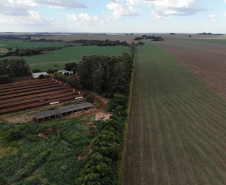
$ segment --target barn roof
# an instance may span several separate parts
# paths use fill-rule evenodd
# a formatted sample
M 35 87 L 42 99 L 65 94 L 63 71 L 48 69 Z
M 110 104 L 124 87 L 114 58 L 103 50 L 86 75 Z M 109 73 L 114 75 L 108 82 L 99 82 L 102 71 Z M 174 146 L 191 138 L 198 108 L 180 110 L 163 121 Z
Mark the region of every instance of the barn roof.
M 59 109 L 53 110 L 42 112 L 41 112 L 34 114 L 34 118 L 36 119 L 40 119 L 52 116 L 59 114 L 61 114 L 74 111 L 86 108 L 89 108 L 93 106 L 91 103 L 85 102 L 87 103 L 83 103 L 79 104 L 66 107 Z
M 43 75 L 48 75 L 48 73 L 46 72 L 38 72 L 36 73 L 32 73 L 32 75 L 38 75 L 36 76 Z

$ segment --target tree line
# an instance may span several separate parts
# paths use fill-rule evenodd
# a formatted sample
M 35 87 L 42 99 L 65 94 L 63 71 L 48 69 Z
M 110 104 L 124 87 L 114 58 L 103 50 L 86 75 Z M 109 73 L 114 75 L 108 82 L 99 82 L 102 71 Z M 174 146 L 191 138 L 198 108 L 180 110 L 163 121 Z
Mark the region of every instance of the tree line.
M 0 58 L 11 56 L 17 56 L 21 57 L 22 56 L 26 56 L 39 55 L 43 53 L 44 52 L 48 51 L 52 51 L 62 49 L 64 48 L 74 46 L 72 45 L 67 45 L 63 46 L 55 47 L 51 47 L 35 48 L 30 48 L 24 49 L 20 48 L 20 49 L 18 48 L 14 50 L 11 48 L 8 49 L 8 52 L 2 55 L 0 55 Z
M 151 36 L 146 35 L 142 35 L 142 37 L 135 37 L 134 40 L 140 40 L 145 39 L 149 39 L 153 41 L 164 41 L 164 39 L 162 37 L 153 35 Z
M 0 60 L 0 84 L 3 84 L 8 83 L 12 81 L 11 78 L 22 77 L 29 76 L 30 74 L 30 70 L 29 66 L 25 61 L 24 59 L 16 59 L 10 58 L 12 59 L 6 59 Z
M 111 57 L 107 56 L 95 56 L 97 55 L 89 56 L 84 56 L 81 62 L 77 65 L 67 64 L 66 69 L 76 69 L 79 76 L 79 78 L 74 78 L 68 77 L 57 72 L 54 74 L 56 78 L 65 82 L 69 83 L 72 87 L 79 88 L 79 89 L 84 88 L 96 92 L 101 95 L 105 97 L 112 98 L 114 93 L 127 94 L 129 93 L 129 84 L 131 72 L 133 68 L 132 64 L 133 60 L 132 56 L 126 53 L 121 56 L 115 57 L 116 56 Z

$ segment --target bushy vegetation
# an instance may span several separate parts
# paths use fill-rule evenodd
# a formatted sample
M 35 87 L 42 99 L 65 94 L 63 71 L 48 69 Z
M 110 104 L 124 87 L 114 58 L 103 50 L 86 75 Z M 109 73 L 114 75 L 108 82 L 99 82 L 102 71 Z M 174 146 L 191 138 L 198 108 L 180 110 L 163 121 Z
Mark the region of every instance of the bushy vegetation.
M 109 103 L 108 108 L 113 114 L 110 120 L 104 121 L 97 121 L 96 123 L 98 130 L 98 135 L 92 141 L 91 148 L 93 152 L 89 157 L 84 167 L 76 181 L 77 184 L 82 184 L 86 185 L 91 184 L 97 184 L 104 185 L 119 184 L 119 178 L 118 174 L 119 162 L 122 158 L 121 153 L 123 149 L 124 145 L 124 140 L 123 133 L 125 128 L 125 124 L 127 119 L 127 114 L 126 112 L 128 101 L 126 96 L 121 94 L 115 94 Z
M 88 150 L 91 141 L 94 136 L 86 131 L 91 128 L 85 126 L 85 123 L 90 121 L 90 116 L 83 120 L 78 121 L 69 119 L 62 121 L 58 121 L 59 125 L 55 122 L 51 122 L 46 124 L 33 124 L 15 125 L 4 122 L 0 122 L 0 143 L 1 147 L 8 148 L 16 152 L 0 160 L 0 184 L 35 184 L 41 184 L 44 182 L 47 184 L 75 184 L 75 181 L 78 177 L 79 173 L 83 168 L 87 159 L 79 160 L 76 158 Z M 41 133 L 49 133 L 48 137 L 42 137 L 37 135 Z

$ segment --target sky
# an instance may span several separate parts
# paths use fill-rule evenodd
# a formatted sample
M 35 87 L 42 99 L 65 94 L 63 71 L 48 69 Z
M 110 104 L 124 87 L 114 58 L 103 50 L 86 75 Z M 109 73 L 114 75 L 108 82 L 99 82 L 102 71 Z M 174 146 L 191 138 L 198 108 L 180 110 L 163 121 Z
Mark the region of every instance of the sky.
M 67 32 L 104 33 L 200 33 L 204 32 L 219 33 L 226 33 L 226 0 L 0 0 L 0 32 Z

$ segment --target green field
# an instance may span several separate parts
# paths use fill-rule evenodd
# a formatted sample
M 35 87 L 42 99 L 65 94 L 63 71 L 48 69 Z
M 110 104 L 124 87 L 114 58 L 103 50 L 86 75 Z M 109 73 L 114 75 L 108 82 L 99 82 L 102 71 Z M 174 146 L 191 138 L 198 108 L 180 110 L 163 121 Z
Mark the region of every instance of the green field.
M 129 47 L 121 46 L 110 46 L 106 47 L 94 46 L 76 46 L 72 47 L 69 47 L 51 52 L 45 54 L 28 57 L 23 57 L 30 66 L 31 70 L 32 69 L 36 68 L 45 71 L 48 69 L 64 69 L 64 67 L 65 63 L 74 62 L 81 60 L 84 56 L 98 55 L 119 56 L 123 54 L 124 52 L 129 53 L 130 53 L 130 49 Z M 59 67 L 54 67 L 54 66 L 58 66 Z
M 142 47 L 138 47 L 133 90 L 131 108 L 126 147 L 124 169 L 124 184 L 134 185 L 149 184 L 155 185 L 160 184 L 220 184 L 225 184 L 226 180 L 226 140 L 225 136 L 226 130 L 226 102 L 217 94 L 167 53 L 148 43 Z
M 67 43 L 50 42 L 37 42 L 21 41 L 8 41 L 0 40 L 0 48 L 5 48 L 3 49 L 11 48 L 16 49 L 14 48 L 19 48 L 23 49 L 28 48 L 50 47 L 57 47 L 67 45 Z

